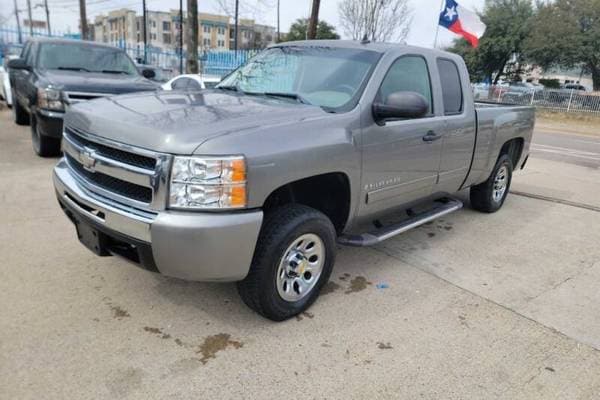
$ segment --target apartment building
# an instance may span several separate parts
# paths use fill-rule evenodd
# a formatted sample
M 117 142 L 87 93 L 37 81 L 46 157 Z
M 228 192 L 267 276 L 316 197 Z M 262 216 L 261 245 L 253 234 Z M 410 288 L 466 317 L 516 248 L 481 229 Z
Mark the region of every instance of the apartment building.
M 127 9 L 110 11 L 108 14 L 95 17 L 93 33 L 94 40 L 115 45 L 140 46 L 143 42 L 143 16 L 136 15 L 135 11 Z M 164 11 L 148 11 L 146 12 L 147 30 L 147 42 L 149 46 L 165 51 L 175 51 L 179 49 L 179 35 L 183 33 L 184 47 L 186 35 L 186 17 L 184 13 L 183 32 L 180 25 L 178 10 Z M 205 13 L 198 13 L 199 29 L 198 38 L 199 48 L 204 51 L 213 50 L 227 50 L 234 49 L 235 27 L 228 16 Z M 238 49 L 245 49 L 262 48 L 275 41 L 275 28 L 264 25 L 255 24 L 255 20 L 247 19 L 240 19 L 238 33 Z

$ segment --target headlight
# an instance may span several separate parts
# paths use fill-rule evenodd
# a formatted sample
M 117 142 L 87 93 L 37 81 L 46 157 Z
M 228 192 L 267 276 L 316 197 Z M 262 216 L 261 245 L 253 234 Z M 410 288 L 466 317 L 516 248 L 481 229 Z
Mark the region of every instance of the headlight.
M 39 108 L 50 110 L 60 111 L 64 111 L 64 106 L 62 100 L 62 95 L 61 91 L 51 88 L 39 88 L 37 94 L 37 104 Z
M 233 157 L 175 157 L 173 163 L 171 174 L 169 205 L 171 209 L 225 209 L 244 208 L 247 204 L 246 181 L 246 166 L 245 159 L 241 156 Z

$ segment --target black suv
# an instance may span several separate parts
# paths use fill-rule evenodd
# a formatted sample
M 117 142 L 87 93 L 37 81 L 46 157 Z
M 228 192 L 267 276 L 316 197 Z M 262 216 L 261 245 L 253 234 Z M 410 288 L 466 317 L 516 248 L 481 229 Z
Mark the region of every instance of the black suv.
M 63 126 L 62 120 L 66 108 L 78 102 L 119 94 L 143 91 L 154 91 L 159 86 L 146 78 L 153 78 L 153 71 L 143 71 L 141 75 L 125 51 L 111 46 L 84 41 L 61 39 L 33 38 L 25 44 L 20 58 L 9 61 L 13 103 L 14 122 L 20 125 L 31 125 L 33 147 L 36 153 L 43 157 L 59 155 Z

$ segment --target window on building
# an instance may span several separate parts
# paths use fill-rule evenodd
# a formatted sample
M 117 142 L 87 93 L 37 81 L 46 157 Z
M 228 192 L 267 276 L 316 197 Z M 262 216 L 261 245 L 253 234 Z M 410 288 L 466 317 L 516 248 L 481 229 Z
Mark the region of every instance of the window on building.
M 206 25 L 203 25 L 203 32 L 206 33 L 210 33 L 210 26 Z
M 210 47 L 211 45 L 211 40 L 207 38 L 204 38 L 203 41 L 203 46 L 206 47 Z
M 221 35 L 225 35 L 225 28 L 223 27 L 219 27 L 218 30 L 218 34 Z
M 163 31 L 170 31 L 171 29 L 171 23 L 167 21 L 163 21 L 162 25 Z
M 136 21 L 136 28 L 139 32 L 140 28 L 140 22 L 138 21 Z
M 151 40 L 156 40 L 157 38 L 156 34 L 155 33 L 151 33 Z
M 154 19 L 151 23 L 151 26 L 154 28 L 156 28 L 156 22 Z
M 163 43 L 167 44 L 171 44 L 171 34 L 169 33 L 163 33 Z

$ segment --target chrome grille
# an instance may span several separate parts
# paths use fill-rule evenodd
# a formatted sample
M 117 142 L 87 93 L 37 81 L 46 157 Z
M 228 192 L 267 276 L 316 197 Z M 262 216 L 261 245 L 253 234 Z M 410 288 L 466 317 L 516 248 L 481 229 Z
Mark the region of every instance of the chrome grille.
M 99 143 L 92 142 L 84 137 L 76 133 L 74 129 L 65 126 L 65 131 L 71 139 L 82 147 L 86 146 L 95 149 L 100 154 L 109 158 L 131 165 L 152 170 L 156 167 L 156 159 L 125 151 L 120 150 L 116 148 L 103 145 Z
M 124 205 L 146 211 L 158 211 L 164 209 L 167 201 L 167 192 L 168 176 L 171 156 L 137 148 L 93 135 L 72 127 L 65 127 L 63 134 L 63 150 L 67 164 L 72 173 L 87 190 L 106 198 Z
M 65 157 L 70 168 L 76 172 L 80 176 L 86 180 L 104 189 L 134 200 L 149 204 L 152 200 L 152 189 L 150 188 L 138 185 L 109 176 L 99 172 L 93 172 L 86 170 L 84 166 L 68 154 L 66 154 Z

